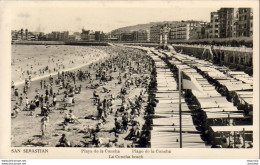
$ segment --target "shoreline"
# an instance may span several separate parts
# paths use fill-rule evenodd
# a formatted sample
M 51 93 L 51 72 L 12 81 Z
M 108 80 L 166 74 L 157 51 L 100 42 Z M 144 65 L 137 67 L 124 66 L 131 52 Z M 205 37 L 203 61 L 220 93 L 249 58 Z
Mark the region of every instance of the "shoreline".
M 31 79 L 31 82 L 39 80 L 46 78 L 48 78 L 50 75 L 53 76 L 57 75 L 59 72 L 63 72 L 75 70 L 89 65 L 94 62 L 96 62 L 108 56 L 108 54 L 104 52 L 105 55 L 103 57 L 99 57 L 95 60 L 87 62 L 89 63 L 79 65 L 75 67 L 71 68 L 63 69 L 57 72 L 51 73 L 44 75 L 35 77 Z M 25 80 L 22 81 L 14 82 L 15 87 L 19 86 L 23 85 Z

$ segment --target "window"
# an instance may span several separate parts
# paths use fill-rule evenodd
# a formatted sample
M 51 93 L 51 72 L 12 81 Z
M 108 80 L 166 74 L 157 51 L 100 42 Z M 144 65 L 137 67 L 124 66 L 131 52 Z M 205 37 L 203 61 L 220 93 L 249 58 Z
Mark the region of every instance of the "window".
M 233 58 L 234 60 L 233 56 L 230 56 L 229 61 L 231 63 L 233 63 Z

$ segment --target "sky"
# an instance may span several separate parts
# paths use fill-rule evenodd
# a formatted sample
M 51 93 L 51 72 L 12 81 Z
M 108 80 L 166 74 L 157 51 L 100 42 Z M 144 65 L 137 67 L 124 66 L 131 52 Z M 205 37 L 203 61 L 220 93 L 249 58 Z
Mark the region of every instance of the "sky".
M 27 5 L 29 6 L 25 6 L 12 8 L 11 17 L 11 30 L 17 30 L 22 28 L 26 28 L 30 31 L 41 31 L 47 33 L 54 31 L 61 31 L 80 32 L 83 27 L 88 30 L 108 32 L 117 28 L 139 24 L 143 24 L 151 22 L 164 21 L 173 21 L 190 20 L 209 21 L 210 19 L 210 12 L 215 11 L 219 9 L 218 7 L 200 8 L 184 8 L 179 6 L 165 7 L 159 7 L 155 5 L 148 7 L 141 7 L 143 6 L 134 7 L 130 5 L 116 6 L 110 6 L 100 5 L 91 7 L 82 5 L 80 6 L 69 6 L 55 7 L 46 5 L 42 7 L 38 6 L 31 6 Z

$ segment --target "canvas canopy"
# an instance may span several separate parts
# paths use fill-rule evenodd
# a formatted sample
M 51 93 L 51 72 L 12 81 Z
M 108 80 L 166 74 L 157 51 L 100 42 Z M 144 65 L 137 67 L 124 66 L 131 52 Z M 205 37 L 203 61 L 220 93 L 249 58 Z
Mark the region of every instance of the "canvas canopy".
M 227 132 L 232 131 L 243 131 L 244 128 L 246 132 L 247 131 L 253 131 L 253 126 L 251 125 L 241 125 L 239 126 L 211 126 L 212 130 L 215 132 L 225 132 L 229 131 Z

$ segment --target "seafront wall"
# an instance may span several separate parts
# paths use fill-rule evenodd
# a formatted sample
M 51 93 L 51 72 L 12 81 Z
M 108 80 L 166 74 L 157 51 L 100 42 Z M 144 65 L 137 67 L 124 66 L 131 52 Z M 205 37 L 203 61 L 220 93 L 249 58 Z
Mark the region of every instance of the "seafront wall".
M 12 44 L 27 45 L 65 45 L 65 42 L 63 41 L 13 41 Z
M 94 46 L 108 46 L 110 45 L 106 42 L 95 42 L 79 41 L 13 41 L 12 44 L 25 45 L 77 45 Z
M 152 47 L 157 47 L 161 45 L 157 43 L 148 43 L 144 42 L 142 43 L 124 43 L 124 45 L 135 46 L 139 46 Z
M 181 45 L 173 44 L 174 49 L 185 54 L 192 55 L 196 57 L 201 59 L 205 59 L 211 61 L 215 64 L 218 64 L 227 66 L 232 69 L 244 71 L 250 75 L 254 74 L 253 73 L 253 51 L 251 48 L 247 48 L 241 47 L 243 48 L 227 47 L 210 46 L 190 45 Z

